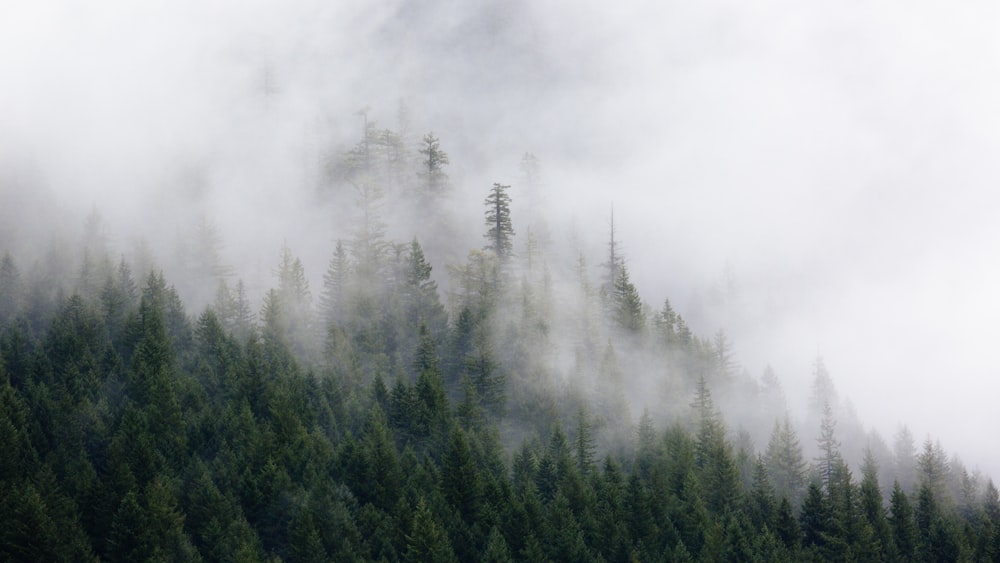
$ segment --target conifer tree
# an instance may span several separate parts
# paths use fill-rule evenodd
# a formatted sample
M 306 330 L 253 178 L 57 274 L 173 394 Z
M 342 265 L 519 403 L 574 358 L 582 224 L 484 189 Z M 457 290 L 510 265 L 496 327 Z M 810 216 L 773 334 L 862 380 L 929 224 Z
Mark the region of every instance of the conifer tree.
M 443 194 L 448 188 L 448 177 L 443 168 L 450 163 L 448 154 L 440 148 L 440 140 L 432 133 L 428 133 L 423 137 L 420 152 L 424 157 L 421 164 L 420 178 L 423 198 L 428 201 Z
M 577 465 L 580 472 L 585 475 L 590 471 L 594 463 L 594 449 L 595 451 L 592 423 L 587 414 L 585 407 L 581 405 L 578 409 L 575 415 L 575 425 L 574 452 Z
M 406 560 L 413 563 L 420 563 L 432 561 L 436 562 L 449 563 L 457 560 L 446 533 L 437 523 L 422 496 L 418 502 L 410 528 L 410 532 L 406 537 L 406 551 L 404 555 Z
M 816 459 L 821 485 L 828 494 L 834 484 L 837 470 L 843 464 L 839 450 L 839 444 L 834 435 L 836 424 L 829 401 L 823 404 L 823 417 L 821 421 L 821 432 L 817 440 L 820 455 Z
M 488 240 L 484 250 L 492 251 L 501 264 L 505 264 L 512 254 L 514 231 L 512 227 L 510 207 L 511 199 L 507 192 L 510 186 L 494 183 L 484 203 L 486 207 L 485 222 L 488 228 L 484 237 Z
M 697 432 L 695 442 L 695 461 L 699 471 L 699 480 L 705 491 L 706 506 L 710 512 L 717 515 L 732 507 L 740 493 L 740 480 L 730 444 L 725 438 L 725 426 L 713 402 L 704 377 L 700 377 L 693 406 L 698 420 Z
M 898 430 L 893 441 L 893 471 L 894 479 L 898 481 L 903 491 L 909 494 L 915 493 L 916 481 L 916 449 L 913 436 L 907 426 L 903 425 Z
M 323 289 L 320 296 L 319 307 L 321 321 L 324 329 L 339 322 L 343 322 L 343 318 L 350 276 L 350 263 L 343 242 L 338 240 L 335 249 L 323 278 Z
M 482 484 L 479 472 L 474 463 L 466 434 L 461 428 L 453 427 L 449 440 L 446 453 L 442 465 L 442 490 L 445 497 L 466 523 L 470 524 L 474 522 L 479 515 L 482 497 Z
M 0 261 L 0 326 L 5 326 L 22 307 L 22 283 L 19 269 L 9 252 L 5 252 Z
M 895 481 L 890 500 L 890 513 L 888 517 L 895 549 L 900 561 L 913 561 L 916 555 L 918 539 L 918 532 L 914 519 L 913 510 L 906 494 L 902 489 L 898 481 Z
M 617 326 L 628 333 L 634 334 L 642 332 L 645 326 L 645 318 L 642 303 L 637 290 L 630 280 L 627 268 L 623 263 L 618 266 L 611 300 L 613 305 L 614 320 Z
M 866 524 L 871 528 L 872 538 L 872 544 L 875 551 L 888 557 L 891 553 L 892 544 L 891 533 L 883 504 L 883 498 L 878 482 L 878 468 L 873 452 L 868 447 L 862 466 L 862 479 L 860 487 L 860 510 Z
M 419 340 L 414 367 L 418 377 L 415 391 L 417 401 L 419 401 L 419 423 L 420 433 L 425 436 L 436 434 L 443 435 L 447 428 L 449 413 L 449 405 L 439 364 L 433 340 L 425 325 L 420 324 Z
M 798 439 L 787 412 L 782 423 L 776 421 L 765 453 L 769 477 L 775 488 L 776 496 L 780 498 L 787 498 L 792 506 L 800 506 L 805 490 L 807 465 L 804 459 Z

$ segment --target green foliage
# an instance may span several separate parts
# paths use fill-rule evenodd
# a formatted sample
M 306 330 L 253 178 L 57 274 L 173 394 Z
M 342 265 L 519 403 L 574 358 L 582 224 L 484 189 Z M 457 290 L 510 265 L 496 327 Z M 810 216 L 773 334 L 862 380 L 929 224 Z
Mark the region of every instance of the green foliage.
M 910 561 L 995 560 L 1000 552 L 1000 493 L 928 441 L 918 457 L 902 436 L 895 458 L 883 475 L 909 475 L 920 484 L 911 506 L 904 486 L 895 486 L 885 509 L 874 454 L 868 453 L 856 483 L 839 451 L 831 405 L 820 422 L 819 457 L 810 469 L 788 416 L 776 423 L 765 452 L 757 456 L 748 435 L 732 439 L 710 392 L 742 377 L 722 332 L 713 341 L 697 338 L 668 302 L 653 319 L 654 334 L 642 337 L 646 314 L 619 255 L 615 254 L 621 331 L 544 303 L 547 280 L 527 276 L 518 287 L 496 284 L 504 257 L 475 251 L 460 276 L 450 325 L 424 251 L 418 243 L 388 245 L 376 229 L 337 248 L 315 311 L 302 262 L 283 249 L 276 272 L 278 287 L 264 293 L 259 323 L 252 317 L 244 284 L 219 283 L 215 303 L 191 322 L 176 291 L 155 271 L 139 292 L 124 258 L 116 270 L 90 257 L 85 278 L 73 275 L 73 283 L 101 290 L 58 296 L 32 277 L 23 280 L 9 254 L 0 263 L 0 529 L 0 560 L 355 561 L 720 561 Z M 387 181 L 400 157 L 395 135 L 372 129 L 352 176 L 360 185 Z M 634 421 L 625 398 L 625 381 L 649 358 L 664 362 L 664 392 Z M 586 327 L 576 333 L 556 334 L 538 326 L 560 327 L 556 317 L 573 317 Z M 564 351 L 576 362 L 564 387 L 557 384 Z M 684 409 L 684 393 L 694 388 L 692 409 Z M 820 377 L 822 396 L 831 397 L 832 387 Z M 92 286 L 94 268 L 103 272 L 100 286 Z M 811 468 L 819 479 L 806 487 Z M 595 300 L 580 307 L 597 312 Z

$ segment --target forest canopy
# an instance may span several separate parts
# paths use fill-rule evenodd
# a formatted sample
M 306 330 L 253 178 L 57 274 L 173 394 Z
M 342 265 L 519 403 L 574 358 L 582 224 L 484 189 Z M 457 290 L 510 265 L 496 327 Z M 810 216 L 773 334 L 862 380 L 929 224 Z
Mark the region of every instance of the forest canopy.
M 12 244 L 0 260 L 0 506 L 0 553 L 8 560 L 565 561 L 925 561 L 996 560 L 1000 555 L 1000 499 L 991 478 L 969 470 L 930 438 L 919 446 L 904 425 L 890 444 L 863 426 L 819 357 L 813 365 L 812 398 L 804 419 L 793 418 L 774 370 L 754 376 L 742 368 L 725 331 L 700 336 L 668 301 L 650 306 L 634 283 L 611 216 L 605 248 L 563 261 L 539 214 L 516 215 L 512 185 L 479 186 L 483 208 L 462 210 L 479 221 L 479 236 L 465 236 L 449 202 L 447 139 L 380 128 L 366 120 L 361 139 L 324 161 L 316 200 L 351 201 L 349 237 L 331 242 L 322 279 L 286 244 L 275 258 L 268 287 L 226 262 L 224 236 L 207 216 L 181 235 L 175 257 L 115 249 L 98 208 L 90 211 L 72 242 L 52 240 L 49 253 L 37 254 L 35 244 Z M 543 189 L 540 159 L 528 152 L 520 162 L 524 193 Z M 399 241 L 395 223 L 421 226 Z M 442 265 L 430 256 L 457 258 Z

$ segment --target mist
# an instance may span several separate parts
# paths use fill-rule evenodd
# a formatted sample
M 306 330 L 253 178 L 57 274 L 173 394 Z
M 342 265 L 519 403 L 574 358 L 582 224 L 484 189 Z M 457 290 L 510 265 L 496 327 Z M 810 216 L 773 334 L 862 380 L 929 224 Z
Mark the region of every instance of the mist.
M 445 2 L 104 2 L 100 6 L 66 0 L 0 8 L 0 248 L 34 248 L 53 231 L 72 240 L 90 209 L 101 211 L 116 251 L 131 254 L 141 238 L 160 256 L 175 252 L 174 241 L 205 216 L 221 229 L 226 259 L 258 295 L 273 283 L 271 272 L 283 243 L 301 257 L 316 289 L 336 240 L 349 235 L 348 199 L 320 195 L 324 165 L 358 140 L 365 119 L 395 129 L 403 106 L 417 136 L 433 130 L 451 156 L 449 211 L 468 240 L 480 241 L 482 200 L 493 181 L 512 185 L 515 231 L 522 236 L 529 216 L 543 219 L 555 255 L 568 262 L 583 253 L 596 276 L 608 234 L 610 207 L 632 277 L 644 301 L 655 310 L 668 298 L 701 336 L 725 329 L 741 366 L 755 377 L 772 364 L 795 410 L 804 408 L 815 358 L 822 355 L 842 396 L 849 397 L 861 419 L 888 439 L 904 423 L 919 441 L 929 435 L 987 474 L 1000 475 L 1000 452 L 985 446 L 981 436 L 1000 425 L 995 405 L 1000 273 L 996 261 L 1000 131 L 997 8 L 982 1 L 953 6 L 938 2 L 736 3 Z M 538 156 L 544 168 L 542 203 L 531 207 L 518 184 L 518 161 L 526 151 Z M 428 253 L 442 285 L 448 265 L 465 256 L 445 249 Z M 407 242 L 420 227 L 388 218 L 390 238 Z

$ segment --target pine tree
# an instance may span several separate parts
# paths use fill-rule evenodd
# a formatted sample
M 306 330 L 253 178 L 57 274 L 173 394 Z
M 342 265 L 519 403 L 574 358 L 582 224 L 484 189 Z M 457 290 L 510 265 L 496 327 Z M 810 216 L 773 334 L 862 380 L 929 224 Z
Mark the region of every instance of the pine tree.
M 695 462 L 699 470 L 698 474 L 699 480 L 705 491 L 706 506 L 710 512 L 717 515 L 721 514 L 734 505 L 740 495 L 740 479 L 733 455 L 731 445 L 725 438 L 725 426 L 711 398 L 711 394 L 705 382 L 704 377 L 700 377 L 693 406 L 698 422 L 698 427 L 695 442 Z
M 792 506 L 800 506 L 805 490 L 807 465 L 804 459 L 798 439 L 787 412 L 781 424 L 776 421 L 765 453 L 769 477 L 775 488 L 776 496 L 780 498 L 787 498 Z
M 885 509 L 883 505 L 883 499 L 878 480 L 878 467 L 872 450 L 867 447 L 862 466 L 862 479 L 860 487 L 861 497 L 860 501 L 862 513 L 876 535 L 883 549 L 889 546 L 889 532 Z
M 501 264 L 505 264 L 512 254 L 514 231 L 512 227 L 510 207 L 511 199 L 507 192 L 510 186 L 494 183 L 489 195 L 483 203 L 486 207 L 485 222 L 488 229 L 486 234 L 484 235 L 488 242 L 484 249 L 493 252 Z
M 414 239 L 409 246 L 405 260 L 405 272 L 403 289 L 406 312 L 407 328 L 411 331 L 422 323 L 426 325 L 436 340 L 442 338 L 447 325 L 447 315 L 439 300 L 437 284 L 431 277 L 432 268 L 425 258 L 423 251 L 418 241 Z
M 10 254 L 6 251 L 0 261 L 0 326 L 5 326 L 22 307 L 23 291 L 19 268 Z
M 819 487 L 814 483 L 810 483 L 801 509 L 800 520 L 804 546 L 808 547 L 812 546 L 822 550 L 826 545 L 832 530 L 832 522 L 831 507 Z
M 833 416 L 829 401 L 823 404 L 823 417 L 821 421 L 821 432 L 817 440 L 820 456 L 816 458 L 817 466 L 822 487 L 828 494 L 835 481 L 835 473 L 843 462 L 840 455 L 839 448 L 840 444 L 835 438 L 834 434 L 836 426 L 836 421 Z
M 913 436 L 907 426 L 903 425 L 898 429 L 893 442 L 893 474 L 904 492 L 911 494 L 915 492 L 916 482 L 916 449 Z
M 457 427 L 453 427 L 449 440 L 447 450 L 442 465 L 442 489 L 445 497 L 466 523 L 470 524 L 474 522 L 479 515 L 482 497 L 482 484 L 479 472 L 474 462 L 465 432 Z
M 575 458 L 579 471 L 585 475 L 592 469 L 594 462 L 594 453 L 595 449 L 592 424 L 587 414 L 585 407 L 581 405 L 578 409 L 575 416 L 575 425 L 574 450 Z
M 612 299 L 614 319 L 617 326 L 628 333 L 634 334 L 642 332 L 645 326 L 645 317 L 641 300 L 635 287 L 630 281 L 628 271 L 623 262 L 617 269 L 617 275 L 613 288 Z
M 890 500 L 890 512 L 888 520 L 892 533 L 895 549 L 900 561 L 913 561 L 916 555 L 918 540 L 918 531 L 914 519 L 913 510 L 906 494 L 897 480 L 894 484 Z
M 433 340 L 425 325 L 421 324 L 419 332 L 419 342 L 414 367 L 418 375 L 415 392 L 419 407 L 419 427 L 422 435 L 427 436 L 436 434 L 443 435 L 447 427 L 449 416 L 449 404 L 444 387 L 444 383 Z
M 439 139 L 432 133 L 428 133 L 423 137 L 420 152 L 424 157 L 419 175 L 424 199 L 428 202 L 446 192 L 448 188 L 448 177 L 443 168 L 450 163 L 448 154 L 441 149 Z
M 665 299 L 663 307 L 654 317 L 654 326 L 659 337 L 664 346 L 669 349 L 675 345 L 677 341 L 677 323 L 678 317 L 671 305 L 669 299 Z
M 422 497 L 418 501 L 410 528 L 410 532 L 406 537 L 406 551 L 404 555 L 406 561 L 414 563 L 435 562 L 448 563 L 457 560 L 446 533 L 436 521 Z
M 320 296 L 319 309 L 323 328 L 325 329 L 339 322 L 343 322 L 343 318 L 350 276 L 350 263 L 343 242 L 338 240 L 335 249 L 323 278 L 323 289 Z

